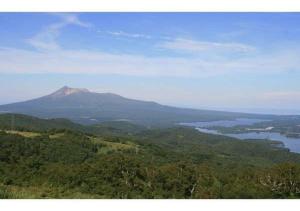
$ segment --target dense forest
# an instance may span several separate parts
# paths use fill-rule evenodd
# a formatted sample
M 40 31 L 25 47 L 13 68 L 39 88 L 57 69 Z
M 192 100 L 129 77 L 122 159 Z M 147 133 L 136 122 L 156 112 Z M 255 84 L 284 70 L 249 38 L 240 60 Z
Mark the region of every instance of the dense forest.
M 223 136 L 204 134 L 187 127 L 176 127 L 157 129 L 149 129 L 126 122 L 106 122 L 98 125 L 86 126 L 75 124 L 70 121 L 62 119 L 46 120 L 23 115 L 11 114 L 0 115 L 0 198 L 147 198 L 183 198 L 187 199 L 216 198 L 300 198 L 300 154 L 290 152 L 286 149 L 278 147 L 278 142 L 253 140 L 243 141 Z

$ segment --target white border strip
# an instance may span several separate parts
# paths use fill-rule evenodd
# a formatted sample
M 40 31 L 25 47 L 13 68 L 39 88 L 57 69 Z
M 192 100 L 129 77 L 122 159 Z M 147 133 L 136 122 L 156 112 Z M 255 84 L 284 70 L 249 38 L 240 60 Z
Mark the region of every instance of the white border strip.
M 37 12 L 80 12 L 78 11 L 87 12 L 118 12 L 122 11 L 125 12 L 142 12 L 140 11 L 151 12 L 177 11 L 186 12 L 200 11 L 221 12 L 235 12 L 239 11 L 244 12 L 272 12 L 270 11 L 279 12 L 295 12 L 300 11 L 300 1 L 294 0 L 105 0 L 107 1 L 101 0 L 0 0 L 0 11 L 13 12 L 26 12 L 30 11 Z
M 165 211 L 169 210 L 176 211 L 194 210 L 217 211 L 255 211 L 264 210 L 280 211 L 288 209 L 293 210 L 293 208 L 299 207 L 299 200 L 4 200 L 0 201 L 1 210 L 6 211 L 20 210 L 23 211 L 48 211 L 65 210 L 80 211 L 84 210 L 89 211 L 97 210 L 114 211 L 154 211 L 162 210 Z

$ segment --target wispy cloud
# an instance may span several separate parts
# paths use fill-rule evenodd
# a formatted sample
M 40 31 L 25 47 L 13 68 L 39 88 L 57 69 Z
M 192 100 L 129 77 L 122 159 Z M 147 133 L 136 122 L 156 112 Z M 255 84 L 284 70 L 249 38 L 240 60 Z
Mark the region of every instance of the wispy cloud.
M 255 51 L 256 49 L 255 47 L 248 45 L 240 43 L 230 43 L 214 42 L 200 41 L 188 39 L 187 39 L 178 38 L 173 40 L 161 43 L 159 46 L 162 48 L 164 48 L 177 51 L 193 53 L 197 53 L 206 51 L 223 52 L 242 52 L 242 53 Z
M 67 50 L 59 49 L 52 51 L 42 52 L 44 51 L 33 51 L 9 48 L 0 48 L 0 57 L 2 58 L 0 62 L 1 67 L 0 71 L 2 73 L 65 73 L 106 74 L 137 75 L 142 76 L 184 76 L 192 74 L 197 69 L 197 66 L 202 66 L 199 62 L 194 62 L 184 58 L 161 57 L 151 58 L 141 55 L 119 54 L 113 54 L 97 51 L 75 50 Z
M 122 31 L 104 31 L 98 30 L 98 32 L 103 33 L 103 32 L 113 36 L 120 37 L 135 38 L 150 39 L 152 38 L 152 36 L 144 34 L 136 33 L 130 33 Z
M 47 26 L 41 31 L 37 33 L 34 37 L 27 39 L 27 42 L 31 45 L 37 49 L 42 50 L 56 50 L 60 48 L 59 44 L 56 41 L 56 40 L 60 34 L 60 31 L 65 27 L 69 25 L 76 25 L 82 27 L 88 28 L 92 26 L 90 23 L 87 23 L 80 20 L 76 14 L 66 13 L 55 13 L 54 15 L 60 18 L 60 21 Z
M 81 50 L 83 49 L 71 50 L 62 48 L 57 41 L 62 29 L 69 25 L 75 25 L 80 27 L 89 28 L 93 26 L 89 23 L 84 22 L 75 14 L 66 13 L 68 14 L 54 14 L 59 17 L 59 21 L 45 27 L 33 37 L 26 41 L 39 51 L 28 50 L 15 48 L 0 47 L 0 73 L 67 73 L 71 74 L 78 73 L 135 75 L 144 76 L 164 76 L 197 77 L 244 73 L 274 73 L 288 71 L 299 71 L 300 61 L 297 56 L 300 54 L 300 48 L 273 51 L 267 54 L 256 51 L 256 47 L 241 43 L 234 43 L 214 42 L 168 37 L 164 39 L 156 42 L 163 42 L 154 46 L 178 52 L 188 52 L 194 56 L 177 56 L 167 55 L 148 56 L 141 54 L 114 54 L 99 50 L 95 51 Z M 122 36 L 136 38 L 150 38 L 152 36 L 135 33 L 119 32 L 105 31 L 113 36 Z M 242 53 L 243 57 L 235 57 L 227 56 L 236 53 Z M 215 54 L 220 54 L 216 58 Z
M 277 52 L 267 55 L 258 55 L 254 57 L 250 57 L 239 59 L 234 59 L 208 60 L 199 58 L 163 56 L 165 57 L 148 57 L 143 55 L 121 54 L 115 54 L 99 51 L 77 50 L 71 50 L 59 49 L 48 51 L 34 51 L 9 48 L 0 48 L 0 73 L 60 73 L 111 74 L 150 76 L 169 76 L 198 77 L 227 74 L 248 73 L 267 74 L 278 73 L 288 71 L 297 71 L 300 65 L 300 61 L 296 55 L 299 55 L 300 50 L 285 52 Z

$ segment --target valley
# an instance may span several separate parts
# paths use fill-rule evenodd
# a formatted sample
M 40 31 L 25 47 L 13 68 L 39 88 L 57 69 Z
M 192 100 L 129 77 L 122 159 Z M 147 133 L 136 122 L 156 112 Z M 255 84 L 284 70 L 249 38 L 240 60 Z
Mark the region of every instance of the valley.
M 299 185 L 300 159 L 300 154 L 291 152 L 282 147 L 278 147 L 276 142 L 265 140 L 254 141 L 250 140 L 241 140 L 229 137 L 202 133 L 192 128 L 183 126 L 150 129 L 125 122 L 112 122 L 95 125 L 82 125 L 63 119 L 44 119 L 18 114 L 1 114 L 0 119 L 0 198 L 187 198 L 296 198 L 300 197 L 298 190 Z M 11 119 L 14 115 L 14 130 L 10 130 Z M 275 184 L 287 184 L 283 189 Z M 285 175 L 287 171 L 292 173 Z
M 109 93 L 94 93 L 87 90 L 64 87 L 48 96 L 23 102 L 0 106 L 1 111 L 8 111 L 0 115 L 0 198 L 116 198 L 125 199 L 138 198 L 161 199 L 172 198 L 184 199 L 217 198 L 299 198 L 300 180 L 300 153 L 298 139 L 291 141 L 290 133 L 298 132 L 299 116 L 264 115 L 177 108 L 152 102 L 133 100 Z M 278 136 L 271 136 L 274 132 Z M 267 138 L 261 136 L 268 134 Z

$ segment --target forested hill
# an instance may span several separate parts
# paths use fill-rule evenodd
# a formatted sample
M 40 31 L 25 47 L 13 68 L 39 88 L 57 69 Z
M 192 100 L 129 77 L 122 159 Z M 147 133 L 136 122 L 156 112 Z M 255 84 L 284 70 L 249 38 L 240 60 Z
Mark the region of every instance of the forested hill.
M 228 137 L 205 134 L 199 132 L 191 128 L 181 127 L 176 127 L 164 129 L 147 129 L 121 122 L 110 122 L 105 125 L 91 126 L 84 126 L 72 123 L 67 120 L 44 120 L 21 115 L 14 115 L 15 128 L 10 128 L 11 120 L 10 115 L 0 115 L 0 198 L 300 198 L 300 155 L 290 152 L 286 149 L 277 147 L 276 142 L 266 141 L 242 141 Z
M 79 131 L 84 133 L 88 133 L 102 135 L 106 134 L 109 135 L 119 135 L 131 133 L 136 133 L 146 129 L 146 128 L 140 125 L 136 125 L 132 123 L 125 121 L 108 121 L 97 124 L 91 125 L 83 125 L 75 123 L 67 119 L 62 118 L 52 119 L 43 119 L 27 115 L 10 113 L 0 114 L 0 129 L 5 130 L 32 131 L 43 132 L 51 130 L 63 130 L 67 129 L 68 130 Z
M 74 130 L 83 128 L 82 127 L 82 126 L 74 123 L 69 120 L 61 118 L 59 119 L 43 119 L 31 116 L 21 114 L 7 113 L 5 114 L 0 114 L 0 128 L 3 129 L 10 129 L 25 130 L 40 131 L 44 131 L 52 129 L 74 129 Z

